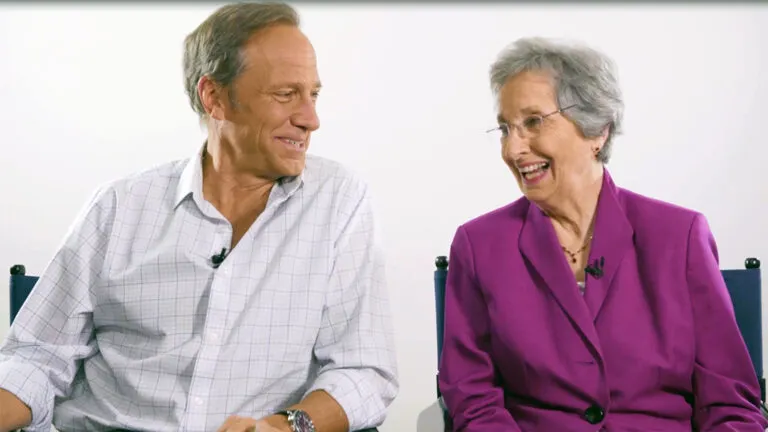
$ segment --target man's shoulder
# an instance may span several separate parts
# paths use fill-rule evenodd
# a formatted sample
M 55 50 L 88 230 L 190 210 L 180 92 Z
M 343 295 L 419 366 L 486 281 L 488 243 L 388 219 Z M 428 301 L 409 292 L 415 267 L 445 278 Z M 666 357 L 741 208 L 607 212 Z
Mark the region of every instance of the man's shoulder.
M 140 217 L 144 210 L 150 208 L 156 213 L 160 207 L 170 207 L 164 202 L 172 202 L 166 198 L 174 196 L 169 189 L 178 183 L 178 179 L 186 164 L 186 160 L 179 160 L 165 163 L 104 182 L 95 188 L 86 204 L 81 209 L 69 231 L 77 229 L 87 220 L 94 226 L 98 226 L 104 229 L 114 223 L 119 214 L 131 213 L 132 217 L 127 220 L 132 221 Z
M 304 183 L 309 193 L 322 193 L 356 195 L 360 195 L 365 194 L 368 188 L 368 184 L 356 170 L 340 162 L 327 158 L 315 155 L 307 155 L 304 176 Z
M 100 189 L 104 191 L 111 190 L 120 197 L 127 198 L 127 197 L 136 196 L 146 197 L 148 193 L 156 194 L 171 188 L 175 190 L 184 169 L 189 162 L 190 158 L 185 158 L 166 162 L 119 177 L 105 183 Z

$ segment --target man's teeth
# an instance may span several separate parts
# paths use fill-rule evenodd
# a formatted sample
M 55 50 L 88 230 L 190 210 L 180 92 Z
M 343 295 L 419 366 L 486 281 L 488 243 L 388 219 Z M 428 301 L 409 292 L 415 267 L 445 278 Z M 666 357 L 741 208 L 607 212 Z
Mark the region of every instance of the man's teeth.
M 291 145 L 292 145 L 298 149 L 299 148 L 301 148 L 301 143 L 302 142 L 289 139 L 284 139 L 284 141 Z

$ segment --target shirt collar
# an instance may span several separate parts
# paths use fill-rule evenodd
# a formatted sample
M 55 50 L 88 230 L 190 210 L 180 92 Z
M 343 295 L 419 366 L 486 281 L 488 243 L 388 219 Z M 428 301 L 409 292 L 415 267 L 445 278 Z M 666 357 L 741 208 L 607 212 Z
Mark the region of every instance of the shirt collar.
M 191 195 L 195 198 L 202 198 L 202 155 L 206 148 L 205 144 L 199 148 L 191 158 L 189 158 L 184 169 L 181 174 L 177 187 L 174 203 L 174 208 L 177 208 L 180 203 L 186 198 Z
M 174 203 L 174 209 L 178 207 L 183 200 L 191 195 L 196 202 L 203 200 L 202 187 L 202 156 L 206 149 L 206 142 L 198 149 L 192 157 L 188 159 L 185 167 L 180 176 L 176 191 Z M 297 176 L 285 177 L 278 180 L 277 184 L 279 193 L 275 198 L 287 198 L 294 194 L 303 184 L 305 180 L 305 169 Z

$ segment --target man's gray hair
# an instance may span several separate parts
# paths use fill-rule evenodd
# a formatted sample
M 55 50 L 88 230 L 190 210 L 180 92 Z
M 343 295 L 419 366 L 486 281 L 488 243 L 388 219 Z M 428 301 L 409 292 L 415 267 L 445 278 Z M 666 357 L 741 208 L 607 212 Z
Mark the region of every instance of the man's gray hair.
M 519 39 L 502 51 L 490 69 L 491 90 L 498 101 L 501 89 L 508 80 L 519 73 L 529 71 L 550 73 L 553 79 L 559 108 L 573 107 L 562 112 L 564 115 L 575 123 L 585 137 L 592 138 L 600 136 L 608 126 L 607 140 L 596 157 L 601 163 L 609 162 L 614 136 L 622 133 L 622 124 L 624 104 L 621 90 L 618 83 L 616 68 L 612 60 L 605 55 L 584 45 L 562 42 L 537 37 Z
M 242 71 L 243 67 L 242 50 L 249 38 L 257 32 L 275 24 L 286 24 L 299 27 L 300 19 L 296 10 L 286 4 L 280 3 L 262 3 L 245 2 L 226 5 L 218 9 L 185 38 L 184 43 L 183 65 L 185 89 L 192 107 L 202 120 L 206 115 L 197 87 L 199 80 L 206 75 L 215 82 L 225 87 L 229 86 Z M 234 95 L 230 93 L 231 101 L 235 101 Z

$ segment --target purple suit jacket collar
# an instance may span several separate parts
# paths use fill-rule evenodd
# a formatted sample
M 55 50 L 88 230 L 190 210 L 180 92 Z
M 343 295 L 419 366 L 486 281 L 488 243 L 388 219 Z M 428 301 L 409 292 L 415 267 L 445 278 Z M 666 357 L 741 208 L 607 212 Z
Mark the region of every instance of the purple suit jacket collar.
M 519 239 L 519 247 L 523 255 L 534 268 L 554 297 L 598 353 L 598 358 L 603 358 L 594 323 L 608 294 L 609 288 L 624 255 L 633 245 L 633 229 L 626 216 L 620 193 L 607 170 L 604 170 L 602 185 L 597 205 L 593 236 L 588 263 L 605 258 L 602 277 L 589 279 L 589 288 L 582 298 L 580 293 L 574 287 L 573 276 L 566 260 L 551 260 L 561 255 L 561 247 L 551 223 L 548 218 L 539 207 L 530 202 Z

